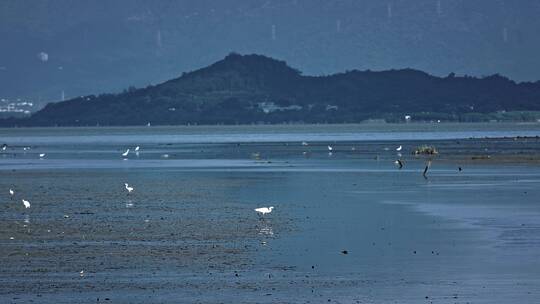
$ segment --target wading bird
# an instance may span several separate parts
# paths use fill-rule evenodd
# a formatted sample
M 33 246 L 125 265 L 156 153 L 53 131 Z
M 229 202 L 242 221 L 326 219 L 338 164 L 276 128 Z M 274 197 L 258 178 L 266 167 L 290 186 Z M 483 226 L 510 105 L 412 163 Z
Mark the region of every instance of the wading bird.
M 135 189 L 127 184 L 129 183 L 125 183 L 125 188 L 128 192 L 129 195 L 130 193 Z
M 425 168 L 423 172 L 423 176 L 426 180 L 427 178 L 427 173 L 431 165 L 431 160 L 429 160 L 426 164 Z
M 254 209 L 258 214 L 263 215 L 268 214 L 266 213 L 271 213 L 274 208 L 273 206 L 269 207 L 263 207 Z
M 25 208 L 30 208 L 31 205 L 29 201 L 22 199 L 22 202 Z
M 130 151 L 129 147 L 123 154 L 122 152 L 122 156 L 124 157 L 127 157 Z
M 140 146 L 136 146 L 135 149 L 136 153 L 137 152 L 140 150 Z
M 43 153 L 39 154 L 40 159 L 41 158 L 43 158 L 47 155 L 44 153 Z
M 401 145 L 395 149 L 397 150 L 395 151 L 401 151 L 402 150 L 402 146 Z
M 11 189 L 9 189 L 9 193 L 11 197 L 11 199 L 13 199 L 14 193 L 15 192 Z
M 403 165 L 403 162 L 402 161 L 398 159 L 398 161 L 397 159 L 394 163 L 399 166 L 399 169 L 402 169 Z

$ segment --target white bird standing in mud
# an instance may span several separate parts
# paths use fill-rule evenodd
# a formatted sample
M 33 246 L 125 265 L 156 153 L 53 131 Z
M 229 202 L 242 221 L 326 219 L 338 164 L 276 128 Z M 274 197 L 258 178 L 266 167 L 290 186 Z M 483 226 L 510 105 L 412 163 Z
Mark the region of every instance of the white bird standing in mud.
M 264 216 L 266 214 L 271 213 L 274 208 L 273 206 L 269 207 L 263 207 L 254 209 L 254 211 L 255 211 L 259 214 Z
M 123 154 L 122 152 L 122 156 L 124 157 L 127 157 L 130 151 L 129 147 Z
M 14 189 L 13 191 L 10 187 L 9 192 L 9 193 L 11 197 L 11 199 L 13 199 L 14 193 Z
M 331 153 L 333 151 L 333 147 L 329 145 L 328 144 L 328 149 Z
M 401 151 L 402 150 L 402 146 L 401 145 L 395 149 L 397 150 L 395 151 Z
M 28 208 L 26 209 L 30 208 L 31 205 L 29 201 L 22 199 L 22 202 L 25 208 Z
M 39 158 L 43 158 L 47 155 L 45 153 L 41 153 L 40 155 L 39 153 Z
M 128 192 L 128 196 L 134 189 L 133 187 L 128 185 L 128 183 L 125 183 L 125 188 Z
M 136 146 L 135 149 L 136 153 L 137 152 L 140 150 L 140 146 Z

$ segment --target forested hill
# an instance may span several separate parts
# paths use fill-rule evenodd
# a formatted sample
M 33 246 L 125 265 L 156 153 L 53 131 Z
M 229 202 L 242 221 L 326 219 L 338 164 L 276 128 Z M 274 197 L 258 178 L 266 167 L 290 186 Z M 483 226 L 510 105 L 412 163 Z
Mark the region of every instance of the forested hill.
M 528 83 L 518 83 L 498 75 L 481 78 L 455 76 L 437 77 L 412 69 L 382 71 L 352 71 L 326 76 L 303 76 L 301 72 L 288 66 L 285 62 L 259 55 L 241 55 L 233 53 L 210 66 L 194 71 L 158 85 L 138 89 L 132 88 L 118 94 L 91 95 L 50 104 L 27 119 L 7 119 L 0 122 L 4 126 L 75 126 L 164 124 L 168 125 L 185 124 L 237 124 L 298 122 L 313 123 L 343 123 L 358 122 L 368 119 L 404 120 L 405 115 L 411 115 L 414 120 L 431 120 L 474 121 L 487 120 L 509 112 L 528 111 L 540 111 L 540 82 Z M 529 120 L 532 114 L 520 112 L 518 119 Z

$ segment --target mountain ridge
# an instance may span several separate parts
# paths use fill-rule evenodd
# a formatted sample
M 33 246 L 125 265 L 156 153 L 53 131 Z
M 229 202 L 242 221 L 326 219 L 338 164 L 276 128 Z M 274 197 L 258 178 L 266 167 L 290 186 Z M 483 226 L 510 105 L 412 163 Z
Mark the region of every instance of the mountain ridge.
M 445 77 L 437 77 L 424 72 L 412 69 L 377 71 L 361 71 L 355 70 L 323 76 L 304 76 L 300 71 L 288 66 L 286 62 L 255 54 L 247 55 L 232 53 L 221 60 L 206 67 L 185 73 L 178 77 L 159 84 L 138 89 L 132 88 L 117 94 L 88 95 L 61 102 L 51 103 L 27 119 L 5 119 L 0 122 L 2 126 L 83 126 L 106 125 L 176 124 L 238 124 L 300 122 L 311 123 L 343 123 L 360 122 L 367 119 L 403 120 L 405 115 L 413 115 L 415 120 L 439 120 L 468 121 L 489 120 L 494 116 L 489 113 L 502 113 L 512 111 L 540 111 L 540 81 L 518 83 L 497 74 L 481 78 L 450 74 Z

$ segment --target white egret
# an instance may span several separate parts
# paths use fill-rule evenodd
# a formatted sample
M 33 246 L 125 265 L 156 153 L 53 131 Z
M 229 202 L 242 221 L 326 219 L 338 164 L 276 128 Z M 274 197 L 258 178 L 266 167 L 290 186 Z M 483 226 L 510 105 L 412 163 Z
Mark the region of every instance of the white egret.
M 136 146 L 135 149 L 136 153 L 137 152 L 140 150 L 140 146 Z
M 22 202 L 25 208 L 30 208 L 31 205 L 29 201 L 22 199 Z
M 134 189 L 133 187 L 128 185 L 128 183 L 125 183 L 125 188 L 128 192 L 128 194 L 132 192 Z
M 122 152 L 122 156 L 124 157 L 127 157 L 130 151 L 129 147 L 123 154 Z
M 402 150 L 402 146 L 401 145 L 395 149 L 397 150 L 395 151 L 401 151 Z
M 268 214 L 266 213 L 271 213 L 274 208 L 273 206 L 269 207 L 263 207 L 254 209 L 258 214 L 263 215 Z
M 39 154 L 40 159 L 41 158 L 43 158 L 47 155 L 44 153 L 43 153 Z
M 329 151 L 333 151 L 333 147 L 329 145 L 328 144 L 328 149 Z
M 14 194 L 14 190 L 10 189 L 9 188 L 9 192 L 12 197 Z

